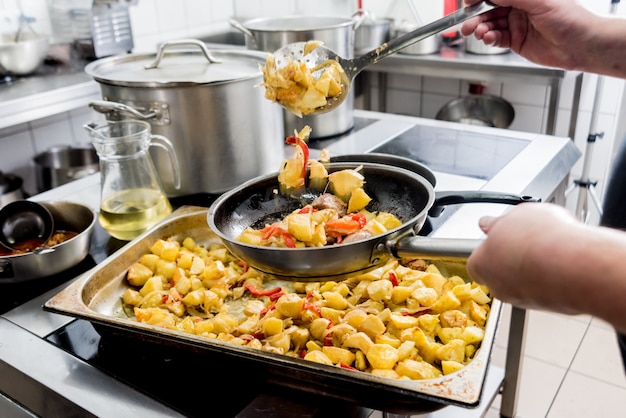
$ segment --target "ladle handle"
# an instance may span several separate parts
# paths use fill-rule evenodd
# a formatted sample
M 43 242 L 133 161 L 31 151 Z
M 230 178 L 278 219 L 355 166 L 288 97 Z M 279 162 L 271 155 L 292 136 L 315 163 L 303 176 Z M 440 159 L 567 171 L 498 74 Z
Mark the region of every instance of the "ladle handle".
M 474 5 L 464 7 L 444 17 L 427 24 L 397 38 L 392 39 L 385 44 L 365 54 L 354 60 L 356 65 L 354 67 L 356 71 L 355 75 L 368 65 L 373 64 L 388 56 L 397 52 L 402 49 L 419 41 L 439 33 L 475 16 L 485 13 L 499 7 L 487 1 L 483 1 Z
M 393 255 L 398 258 L 421 258 L 442 260 L 455 261 L 461 261 L 466 260 L 477 247 L 482 243 L 483 239 L 466 239 L 444 238 L 434 238 L 409 235 L 389 243 L 390 250 Z

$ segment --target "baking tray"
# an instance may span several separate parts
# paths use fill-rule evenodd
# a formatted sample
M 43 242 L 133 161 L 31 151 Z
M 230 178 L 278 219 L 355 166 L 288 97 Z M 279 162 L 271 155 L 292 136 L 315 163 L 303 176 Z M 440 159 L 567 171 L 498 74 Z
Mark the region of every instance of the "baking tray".
M 104 338 L 108 333 L 129 338 L 140 338 L 176 346 L 183 350 L 199 351 L 208 355 L 225 355 L 236 363 L 243 361 L 251 362 L 264 372 L 264 379 L 269 383 L 296 390 L 334 398 L 362 406 L 397 414 L 412 414 L 432 412 L 449 405 L 473 408 L 478 406 L 481 399 L 501 310 L 501 302 L 494 298 L 486 324 L 484 339 L 473 360 L 460 371 L 434 379 L 422 380 L 396 380 L 322 364 L 278 354 L 145 324 L 121 315 L 121 296 L 128 286 L 125 276 L 128 268 L 150 249 L 156 239 L 172 237 L 182 239 L 189 236 L 200 244 L 219 243 L 219 239 L 207 225 L 207 208 L 188 206 L 179 209 L 162 222 L 129 243 L 95 267 L 86 272 L 44 304 L 45 310 L 89 321 Z M 464 273 L 464 265 L 445 263 L 441 268 Z

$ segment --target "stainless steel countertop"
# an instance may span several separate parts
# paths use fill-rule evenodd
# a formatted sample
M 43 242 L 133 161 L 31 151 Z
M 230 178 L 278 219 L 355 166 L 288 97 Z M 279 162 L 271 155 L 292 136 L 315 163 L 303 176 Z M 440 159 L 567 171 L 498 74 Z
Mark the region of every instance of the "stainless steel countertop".
M 131 388 L 41 339 L 69 322 L 71 318 L 42 311 L 41 305 L 68 284 L 65 284 L 1 316 L 0 319 L 0 371 L 3 377 L 10 373 L 23 390 L 13 392 L 23 395 L 22 403 L 36 402 L 39 410 L 46 401 L 51 408 L 68 402 L 75 408 L 100 416 L 177 416 L 176 412 Z M 328 147 L 332 155 L 366 152 L 416 126 L 427 126 L 447 128 L 479 134 L 504 136 L 528 141 L 528 145 L 501 170 L 488 181 L 436 172 L 438 189 L 455 190 L 471 188 L 530 195 L 550 199 L 565 184 L 569 172 L 581 154 L 569 138 L 518 132 L 372 112 L 355 111 L 355 116 L 378 120 L 360 130 L 350 134 Z M 476 224 L 480 216 L 502 214 L 509 207 L 496 204 L 473 204 L 461 206 L 433 235 L 441 237 L 477 238 L 482 235 Z M 33 197 L 36 200 L 66 200 L 80 202 L 97 209 L 99 202 L 99 175 L 95 174 Z M 479 416 L 485 410 L 459 410 L 451 407 L 442 410 L 442 416 Z M 502 379 L 502 369 L 494 368 L 499 377 L 491 379 L 489 385 L 497 391 Z M 0 392 L 7 392 L 7 388 L 15 389 L 15 385 L 0 378 Z M 484 402 L 490 405 L 492 398 L 485 397 Z

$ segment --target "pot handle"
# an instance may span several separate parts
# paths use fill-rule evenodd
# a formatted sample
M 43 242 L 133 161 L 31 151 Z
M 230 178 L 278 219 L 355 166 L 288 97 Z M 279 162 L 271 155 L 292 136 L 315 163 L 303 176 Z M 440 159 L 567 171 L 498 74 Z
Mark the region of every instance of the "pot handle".
M 140 120 L 146 120 L 156 118 L 160 116 L 158 112 L 154 111 L 144 114 L 132 107 L 118 102 L 96 100 L 89 103 L 89 107 L 99 113 L 107 114 L 112 113 L 128 113 Z
M 541 202 L 541 199 L 525 195 L 520 195 L 491 191 L 479 191 L 455 191 L 435 192 L 435 200 L 433 205 L 430 209 L 428 215 L 434 217 L 438 217 L 442 212 L 446 205 L 469 203 L 497 203 L 515 205 L 527 202 Z
M 352 18 L 354 22 L 353 25 L 353 30 L 357 30 L 370 15 L 369 12 L 361 9 L 360 9 L 352 15 Z
M 483 241 L 483 239 L 435 238 L 409 235 L 387 243 L 390 251 L 396 258 L 420 258 L 441 260 L 454 261 L 465 261 L 471 254 Z
M 255 39 L 254 34 L 246 28 L 240 22 L 233 18 L 230 18 L 228 21 L 231 26 L 236 29 L 237 29 L 246 35 L 252 38 L 253 39 Z
M 195 39 L 183 39 L 177 40 L 169 41 L 162 43 L 157 52 L 155 60 L 150 64 L 144 66 L 145 70 L 158 68 L 158 67 L 165 54 L 165 49 L 176 46 L 197 46 L 210 63 L 221 63 L 221 61 L 212 56 L 210 52 L 207 48 L 205 43 L 199 40 Z

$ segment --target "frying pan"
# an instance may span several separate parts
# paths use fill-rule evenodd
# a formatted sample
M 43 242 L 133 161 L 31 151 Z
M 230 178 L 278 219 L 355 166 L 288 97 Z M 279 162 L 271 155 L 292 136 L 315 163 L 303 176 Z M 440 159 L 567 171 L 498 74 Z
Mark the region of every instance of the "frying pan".
M 419 257 L 449 259 L 466 259 L 482 240 L 466 239 L 440 239 L 414 236 L 421 229 L 430 211 L 436 215 L 444 205 L 473 202 L 516 204 L 539 200 L 531 197 L 494 192 L 473 191 L 435 192 L 431 183 L 421 175 L 402 168 L 377 163 L 343 162 L 328 164 L 328 173 L 362 166 L 361 173 L 365 178 L 364 189 L 372 199 L 366 209 L 373 212 L 382 211 L 392 213 L 401 221 L 402 225 L 385 233 L 362 240 L 343 244 L 320 247 L 294 248 L 281 248 L 257 246 L 241 242 L 236 239 L 246 227 L 261 228 L 267 223 L 272 223 L 312 201 L 319 193 L 308 192 L 297 198 L 278 194 L 279 186 L 276 173 L 253 179 L 220 196 L 209 209 L 207 217 L 208 224 L 232 253 L 258 270 L 290 280 L 309 281 L 336 280 L 356 273 L 369 271 L 383 265 L 392 257 Z

